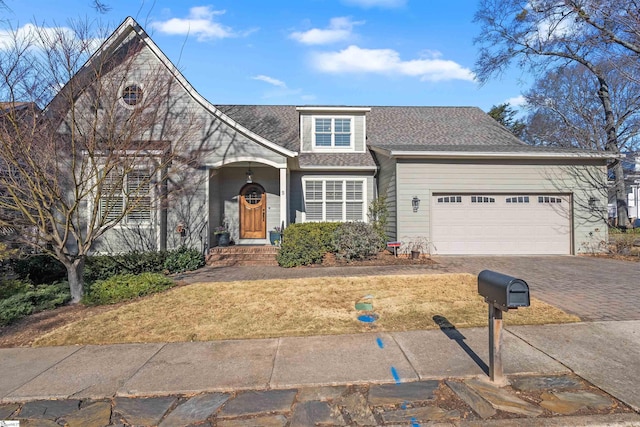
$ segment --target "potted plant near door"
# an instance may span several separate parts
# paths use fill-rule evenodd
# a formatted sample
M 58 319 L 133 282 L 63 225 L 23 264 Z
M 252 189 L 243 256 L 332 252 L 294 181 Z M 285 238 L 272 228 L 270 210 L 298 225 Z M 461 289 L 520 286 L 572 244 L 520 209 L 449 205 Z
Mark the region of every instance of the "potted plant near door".
M 279 245 L 282 241 L 282 228 L 279 226 L 275 226 L 274 229 L 269 232 L 270 241 L 271 245 Z
M 229 246 L 230 242 L 230 233 L 228 229 L 225 225 L 221 225 L 223 226 L 219 226 L 214 229 L 214 234 L 217 247 L 218 246 Z

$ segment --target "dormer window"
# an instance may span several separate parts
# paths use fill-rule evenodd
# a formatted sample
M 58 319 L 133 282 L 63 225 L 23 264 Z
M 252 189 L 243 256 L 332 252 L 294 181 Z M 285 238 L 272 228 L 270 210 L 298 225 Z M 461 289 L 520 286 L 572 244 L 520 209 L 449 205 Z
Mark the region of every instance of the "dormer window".
M 314 149 L 353 149 L 353 129 L 351 117 L 314 117 Z

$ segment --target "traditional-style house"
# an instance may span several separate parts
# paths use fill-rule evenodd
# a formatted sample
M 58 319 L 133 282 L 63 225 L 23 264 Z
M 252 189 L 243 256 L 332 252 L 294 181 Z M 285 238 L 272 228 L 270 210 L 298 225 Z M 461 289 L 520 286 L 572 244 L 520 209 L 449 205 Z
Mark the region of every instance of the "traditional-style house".
M 173 101 L 165 120 L 184 121 L 197 125 L 186 143 L 172 149 L 184 150 L 183 158 L 191 159 L 190 190 L 166 203 L 149 203 L 134 217 L 137 230 L 143 223 L 158 248 L 173 247 L 181 243 L 213 246 L 215 227 L 228 226 L 236 244 L 268 244 L 269 229 L 308 221 L 368 221 L 368 207 L 375 198 L 384 197 L 389 214 L 387 235 L 390 241 L 410 241 L 422 237 L 429 241 L 432 254 L 573 254 L 589 250 L 606 237 L 606 196 L 601 190 L 606 179 L 606 158 L 602 153 L 528 146 L 479 109 L 472 107 L 378 106 L 330 106 L 216 105 L 201 97 L 134 19 L 127 18 L 94 56 L 120 58 L 119 51 L 135 46 L 135 71 L 123 81 L 119 94 L 123 108 L 133 109 L 149 88 L 146 70 L 162 66 L 173 81 L 169 95 Z M 133 230 L 126 221 L 107 235 L 98 250 L 111 250 Z M 168 193 L 180 188 L 179 179 L 166 184 Z

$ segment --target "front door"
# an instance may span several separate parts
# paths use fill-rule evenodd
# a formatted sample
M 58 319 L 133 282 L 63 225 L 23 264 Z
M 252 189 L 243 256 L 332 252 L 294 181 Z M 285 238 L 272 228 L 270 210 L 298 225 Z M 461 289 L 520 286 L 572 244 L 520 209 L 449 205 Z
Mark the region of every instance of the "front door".
M 266 237 L 266 194 L 262 186 L 252 183 L 244 186 L 240 193 L 240 205 L 239 209 L 240 215 L 240 239 L 261 239 Z

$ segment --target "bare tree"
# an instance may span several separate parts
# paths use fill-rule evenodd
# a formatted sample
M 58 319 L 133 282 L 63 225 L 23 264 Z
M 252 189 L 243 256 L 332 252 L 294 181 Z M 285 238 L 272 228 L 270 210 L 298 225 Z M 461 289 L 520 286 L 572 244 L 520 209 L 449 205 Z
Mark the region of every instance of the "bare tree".
M 145 57 L 145 44 L 140 34 L 114 34 L 107 43 L 96 51 L 96 47 L 104 38 L 104 32 L 95 30 L 87 22 L 74 22 L 69 27 L 47 28 L 36 26 L 28 36 L 14 30 L 12 43 L 0 52 L 0 95 L 4 100 L 0 126 L 0 225 L 17 229 L 21 243 L 53 255 L 66 266 L 73 303 L 79 302 L 84 293 L 83 270 L 86 257 L 114 227 L 166 223 L 166 207 L 170 196 L 167 188 L 173 177 L 188 172 L 196 161 L 181 147 L 192 137 L 197 121 L 184 106 L 183 94 L 168 68 Z M 46 106 L 41 112 L 38 105 Z
M 476 42 L 480 47 L 480 54 L 476 64 L 476 73 L 480 82 L 485 82 L 491 77 L 503 71 L 514 61 L 521 67 L 540 75 L 549 70 L 571 64 L 580 64 L 593 75 L 597 83 L 597 91 L 594 95 L 601 102 L 606 138 L 605 150 L 620 157 L 620 147 L 607 70 L 602 68 L 600 64 L 614 64 L 623 59 L 625 66 L 638 68 L 638 9 L 636 0 L 614 0 L 615 8 L 608 7 L 611 0 L 481 0 L 475 19 L 482 27 Z M 616 160 L 611 165 L 615 178 L 615 194 L 621 227 L 628 227 L 628 213 L 623 169 L 620 161 Z M 636 61 L 628 61 L 630 54 Z
M 526 141 L 536 145 L 548 145 L 566 147 L 576 147 L 594 150 L 605 150 L 607 141 L 605 129 L 605 118 L 602 105 L 594 95 L 598 89 L 598 81 L 590 71 L 578 64 L 568 66 L 547 72 L 544 76 L 536 81 L 534 85 L 525 95 L 529 112 L 527 119 L 528 124 L 524 137 Z M 606 73 L 609 82 L 618 143 L 621 152 L 632 152 L 637 150 L 640 144 L 638 137 L 640 133 L 640 84 L 621 75 L 617 67 L 611 65 Z M 601 65 L 602 69 L 606 71 L 607 66 Z

